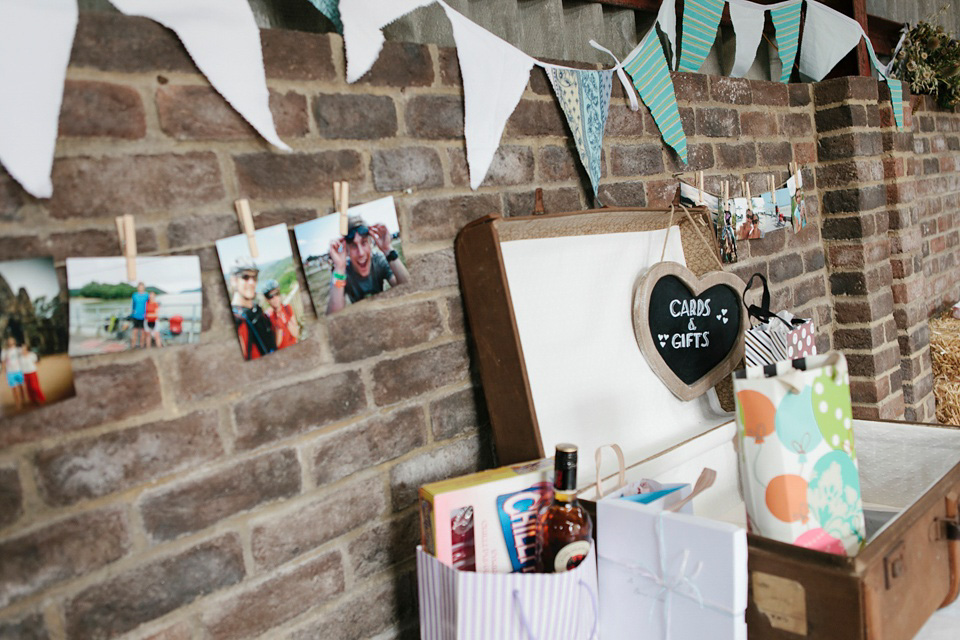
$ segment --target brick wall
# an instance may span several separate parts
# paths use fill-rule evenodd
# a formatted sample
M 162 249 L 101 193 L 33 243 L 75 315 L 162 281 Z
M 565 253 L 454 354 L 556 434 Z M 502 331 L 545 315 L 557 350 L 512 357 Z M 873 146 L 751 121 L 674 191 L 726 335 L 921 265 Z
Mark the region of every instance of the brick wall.
M 147 20 L 84 13 L 79 26 L 63 107 L 52 200 L 34 201 L 0 171 L 0 254 L 4 259 L 52 254 L 61 270 L 66 256 L 116 255 L 114 214 L 136 214 L 140 252 L 200 254 L 205 298 L 204 329 L 199 346 L 75 359 L 77 398 L 0 423 L 0 638 L 314 638 L 417 637 L 413 549 L 418 537 L 414 494 L 421 483 L 493 465 L 480 388 L 475 384 L 451 241 L 462 224 L 493 211 L 519 215 L 533 210 L 534 188 L 542 185 L 548 212 L 588 208 L 586 180 L 545 77 L 538 69 L 512 119 L 485 184 L 477 193 L 469 189 L 462 134 L 462 96 L 455 50 L 393 43 L 363 82 L 346 86 L 339 37 L 264 30 L 263 41 L 272 110 L 292 154 L 273 153 L 209 87 L 172 34 Z M 953 167 L 958 116 L 924 110 L 911 121 L 916 132 L 894 133 L 874 81 L 841 79 L 811 87 L 677 73 L 675 80 L 694 170 L 705 170 L 708 190 L 746 174 L 755 194 L 766 188 L 769 172 L 784 180 L 788 161 L 804 164 L 811 225 L 799 235 L 782 231 L 743 245 L 737 274 L 765 273 L 773 282 L 773 305 L 816 317 L 820 349 L 843 348 L 850 353 L 858 415 L 902 415 L 931 420 L 925 313 L 956 296 L 957 193 Z M 392 193 L 396 199 L 413 282 L 329 319 L 309 317 L 310 337 L 304 344 L 256 362 L 241 363 L 213 241 L 239 232 L 231 204 L 238 197 L 252 198 L 258 226 L 294 224 L 331 211 L 331 182 L 348 179 L 355 203 Z M 608 124 L 601 198 L 607 205 L 662 206 L 672 199 L 680 166 L 663 145 L 648 113 L 632 114 L 617 87 Z

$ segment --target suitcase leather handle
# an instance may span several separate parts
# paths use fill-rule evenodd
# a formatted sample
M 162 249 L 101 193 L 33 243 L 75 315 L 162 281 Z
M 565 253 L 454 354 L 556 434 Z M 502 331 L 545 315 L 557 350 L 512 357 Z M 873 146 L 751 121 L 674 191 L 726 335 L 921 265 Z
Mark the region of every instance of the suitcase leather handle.
M 948 594 L 940 607 L 944 607 L 955 601 L 960 593 L 960 505 L 958 505 L 958 497 L 956 493 L 949 493 L 946 499 L 945 540 L 948 546 L 948 555 L 950 566 L 950 582 Z

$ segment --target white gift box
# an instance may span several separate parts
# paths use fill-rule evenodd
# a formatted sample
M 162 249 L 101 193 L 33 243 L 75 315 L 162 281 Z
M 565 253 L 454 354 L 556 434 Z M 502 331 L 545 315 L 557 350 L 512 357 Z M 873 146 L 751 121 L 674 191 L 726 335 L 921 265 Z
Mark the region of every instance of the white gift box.
M 650 504 L 641 504 L 620 498 L 621 490 L 597 502 L 598 536 L 597 542 L 601 608 L 601 638 L 633 638 L 639 623 L 646 631 L 640 638 L 707 638 L 744 640 L 746 636 L 745 610 L 747 605 L 747 544 L 745 531 L 737 526 L 694 516 L 689 501 L 677 514 L 663 510 L 690 492 L 676 492 Z
M 591 550 L 579 566 L 567 572 L 547 574 L 525 573 L 478 573 L 458 570 L 443 563 L 417 546 L 417 562 L 421 640 L 590 640 L 598 638 L 599 620 L 596 557 L 593 544 Z

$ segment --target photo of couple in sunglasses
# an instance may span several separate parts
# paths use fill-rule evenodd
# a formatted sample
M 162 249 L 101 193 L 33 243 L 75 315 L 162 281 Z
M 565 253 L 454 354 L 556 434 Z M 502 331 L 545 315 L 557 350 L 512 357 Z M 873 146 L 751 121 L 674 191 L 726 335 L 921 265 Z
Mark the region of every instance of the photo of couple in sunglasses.
M 296 274 L 296 267 L 286 225 L 280 224 L 255 231 L 258 257 L 253 259 L 247 235 L 239 235 L 217 241 L 217 248 L 230 299 L 232 313 L 244 360 L 254 360 L 296 344 L 305 338 L 302 322 L 303 306 L 301 291 Z
M 295 226 L 294 232 L 314 306 L 318 315 L 335 313 L 352 304 L 409 281 L 409 274 L 403 261 L 402 244 L 393 197 L 387 197 L 350 208 L 346 235 L 340 233 L 340 214 L 336 213 Z

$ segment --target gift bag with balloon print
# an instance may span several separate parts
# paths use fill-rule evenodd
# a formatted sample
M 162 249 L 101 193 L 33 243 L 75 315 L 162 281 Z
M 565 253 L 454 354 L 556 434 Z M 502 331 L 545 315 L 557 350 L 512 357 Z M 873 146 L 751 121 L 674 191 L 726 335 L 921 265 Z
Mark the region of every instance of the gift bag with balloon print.
M 854 556 L 865 542 L 865 529 L 856 452 L 853 437 L 852 413 L 846 359 L 838 351 L 823 355 L 738 370 L 734 376 L 741 482 L 751 532 L 804 547 L 841 555 Z

